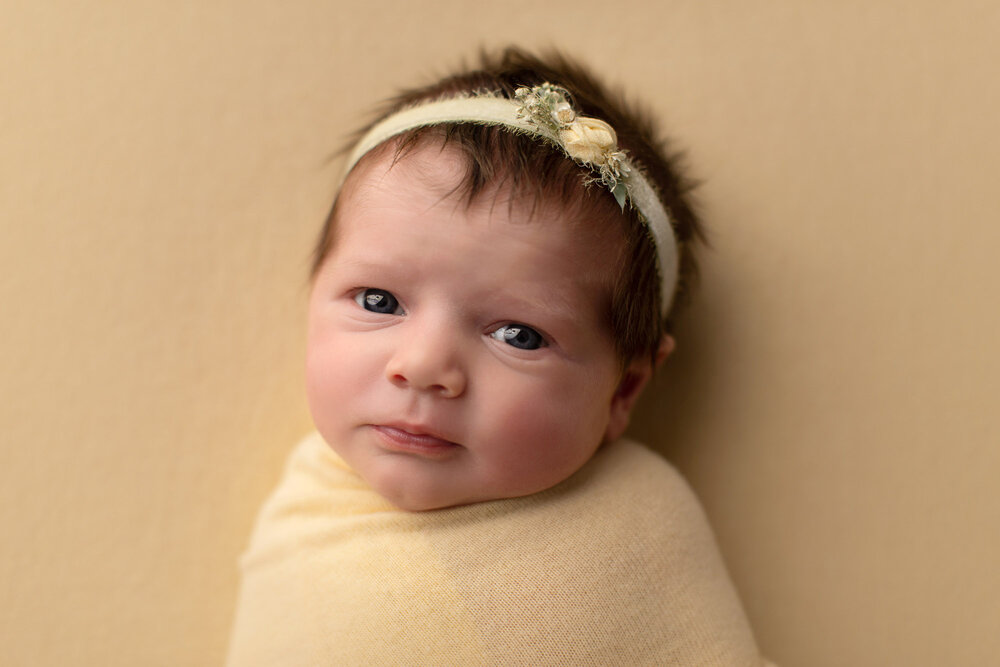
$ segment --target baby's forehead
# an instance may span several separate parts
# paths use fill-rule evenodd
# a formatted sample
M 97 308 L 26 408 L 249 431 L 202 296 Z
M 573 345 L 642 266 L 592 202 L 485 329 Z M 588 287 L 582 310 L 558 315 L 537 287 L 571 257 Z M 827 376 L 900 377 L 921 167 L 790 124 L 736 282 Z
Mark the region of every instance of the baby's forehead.
M 380 145 L 361 158 L 346 179 L 340 194 L 341 199 L 357 199 L 368 201 L 389 195 L 411 198 L 432 196 L 437 199 L 446 198 L 458 189 L 466 176 L 466 168 L 458 151 L 448 146 L 437 147 L 419 146 L 400 152 L 395 142 L 390 141 Z
M 341 210 L 374 209 L 385 206 L 410 206 L 414 212 L 436 207 L 449 207 L 456 210 L 487 209 L 499 219 L 514 223 L 555 222 L 576 228 L 585 237 L 600 237 L 601 243 L 618 244 L 622 238 L 621 225 L 607 219 L 607 212 L 591 205 L 589 189 L 585 187 L 581 176 L 579 192 L 551 191 L 540 179 L 522 178 L 517 181 L 504 174 L 473 174 L 469 171 L 476 168 L 461 149 L 449 144 L 422 142 L 400 151 L 397 143 L 389 141 L 372 150 L 357 163 L 342 186 L 338 206 Z

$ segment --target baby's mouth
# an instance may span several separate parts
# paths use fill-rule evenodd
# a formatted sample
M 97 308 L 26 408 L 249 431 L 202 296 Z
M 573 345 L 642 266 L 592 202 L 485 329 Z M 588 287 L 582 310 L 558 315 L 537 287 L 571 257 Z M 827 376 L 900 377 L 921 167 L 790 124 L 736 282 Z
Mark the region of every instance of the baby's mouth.
M 407 425 L 372 425 L 372 429 L 376 432 L 385 448 L 393 451 L 437 457 L 446 456 L 458 450 L 461 446 L 456 443 L 441 438 L 420 427 Z

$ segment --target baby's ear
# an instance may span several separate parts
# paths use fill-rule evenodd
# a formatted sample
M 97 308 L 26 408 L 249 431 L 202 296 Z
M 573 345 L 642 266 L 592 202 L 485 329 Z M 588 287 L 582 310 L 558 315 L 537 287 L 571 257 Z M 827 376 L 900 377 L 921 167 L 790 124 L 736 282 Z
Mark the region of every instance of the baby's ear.
M 675 348 L 675 341 L 670 335 L 664 335 L 656 353 L 655 361 L 651 364 L 648 357 L 643 356 L 633 359 L 624 371 L 622 378 L 611 400 L 609 420 L 606 431 L 604 441 L 611 442 L 622 436 L 629 422 L 632 410 L 637 400 L 654 372 Z

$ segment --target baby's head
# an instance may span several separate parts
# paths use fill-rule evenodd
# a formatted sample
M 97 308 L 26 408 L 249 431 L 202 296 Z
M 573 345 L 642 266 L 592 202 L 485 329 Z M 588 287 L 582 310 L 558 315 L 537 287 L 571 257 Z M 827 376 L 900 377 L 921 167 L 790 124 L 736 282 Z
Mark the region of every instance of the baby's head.
M 402 95 L 365 131 L 348 164 L 349 171 L 318 243 L 309 311 L 307 391 L 314 422 L 329 445 L 380 494 L 402 509 L 423 510 L 526 495 L 552 487 L 576 472 L 603 443 L 619 438 L 654 367 L 674 346 L 669 331 L 671 308 L 684 295 L 695 269 L 688 247 L 698 235 L 698 224 L 685 198 L 686 185 L 656 147 L 650 127 L 611 102 L 591 77 L 557 57 L 544 62 L 510 49 L 495 60 L 484 56 L 482 67 Z

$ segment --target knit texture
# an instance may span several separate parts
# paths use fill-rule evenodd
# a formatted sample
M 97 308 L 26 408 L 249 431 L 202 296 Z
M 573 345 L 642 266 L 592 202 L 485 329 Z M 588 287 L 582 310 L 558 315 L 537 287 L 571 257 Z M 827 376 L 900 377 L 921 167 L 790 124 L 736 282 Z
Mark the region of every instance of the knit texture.
M 552 489 L 526 497 L 421 513 L 399 511 L 371 490 L 315 433 L 304 440 L 291 455 L 282 481 L 262 509 L 248 549 L 242 559 L 242 583 L 228 661 L 229 667 L 353 665 L 762 665 L 750 630 L 701 509 L 685 482 L 664 460 L 635 442 L 621 441 L 604 448 L 574 476 Z

